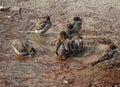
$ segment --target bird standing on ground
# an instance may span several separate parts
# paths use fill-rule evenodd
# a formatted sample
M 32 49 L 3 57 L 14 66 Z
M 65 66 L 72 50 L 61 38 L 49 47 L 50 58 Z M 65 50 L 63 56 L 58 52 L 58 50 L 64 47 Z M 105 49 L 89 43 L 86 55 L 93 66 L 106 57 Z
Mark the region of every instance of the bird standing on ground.
M 66 32 L 65 31 L 61 31 L 58 38 L 57 37 L 56 48 L 56 53 L 60 60 L 63 59 L 67 59 L 65 58 L 69 57 L 68 50 L 68 46 L 69 40 L 67 38 Z
M 36 24 L 36 26 L 30 31 L 27 32 L 32 32 L 33 33 L 42 35 L 43 34 L 49 30 L 51 28 L 52 24 L 51 19 L 50 21 L 50 16 L 47 16 L 45 21 L 41 23 Z
M 113 62 L 117 59 L 119 52 L 118 53 L 118 48 L 115 44 L 111 44 L 104 55 L 99 59 L 91 64 L 93 65 L 91 66 L 94 66 L 99 63 L 105 61 L 109 63 Z
M 82 19 L 81 19 L 78 17 L 74 17 L 73 20 L 74 20 L 73 25 L 73 29 L 74 33 L 78 33 L 82 26 Z

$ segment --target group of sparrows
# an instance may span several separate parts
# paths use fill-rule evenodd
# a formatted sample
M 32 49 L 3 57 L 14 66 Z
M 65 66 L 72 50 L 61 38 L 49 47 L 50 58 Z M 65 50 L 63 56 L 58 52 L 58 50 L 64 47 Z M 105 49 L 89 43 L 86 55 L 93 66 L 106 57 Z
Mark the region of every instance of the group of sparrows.
M 33 57 L 36 53 L 36 52 L 35 48 L 34 48 L 27 44 L 27 42 L 23 42 L 19 40 L 15 39 L 17 40 L 11 40 L 12 45 L 11 43 L 11 45 L 14 50 L 17 54 L 25 56 L 23 55 L 29 55 L 29 57 Z M 33 29 L 29 31 L 26 31 L 26 33 L 33 33 L 42 35 L 50 29 L 52 25 L 52 23 L 50 19 L 50 16 L 45 17 L 45 19 L 43 22 L 39 23 L 37 23 Z M 67 33 L 69 33 L 69 37 L 71 32 L 73 33 L 71 34 L 78 33 L 79 29 L 81 29 L 82 22 L 80 21 L 82 21 L 79 17 L 75 17 L 73 18 L 74 22 L 74 23 L 70 25 L 69 26 L 69 30 L 67 30 Z M 70 28 L 71 25 L 73 27 Z
M 35 48 L 30 46 L 30 45 L 27 44 L 29 43 L 21 41 L 17 39 L 9 41 L 11 42 L 11 45 L 15 52 L 16 53 L 19 55 L 26 56 L 26 55 L 30 57 L 34 57 L 36 53 L 37 53 Z M 42 35 L 43 34 L 49 30 L 51 28 L 52 24 L 52 23 L 49 16 L 47 16 L 46 18 L 45 16 L 45 21 L 44 21 L 41 23 L 36 24 L 36 25 L 32 30 L 28 31 L 25 32 L 27 33 L 33 33 Z
M 84 50 L 82 50 L 83 48 L 83 38 L 79 33 L 80 29 L 81 31 L 82 23 L 82 19 L 81 19 L 78 17 L 74 17 L 73 20 L 74 20 L 73 23 L 68 24 L 67 26 L 67 30 L 65 31 L 61 31 L 57 40 L 56 45 L 56 54 L 58 55 L 59 59 L 64 59 L 78 55 L 78 54 Z
M 77 53 L 80 50 L 82 49 L 78 49 L 83 47 L 83 43 L 82 41 L 83 37 L 81 36 L 79 36 L 79 30 L 81 29 L 82 25 L 82 19 L 79 18 L 79 17 L 75 17 L 73 18 L 74 22 L 72 24 L 68 24 L 67 29 L 66 31 L 61 31 L 59 35 L 59 38 L 57 38 L 56 47 L 56 54 L 60 57 L 65 56 L 67 57 L 71 55 L 71 54 L 68 52 Z M 26 55 L 30 57 L 34 57 L 37 52 L 35 48 L 33 47 L 32 47 L 25 42 L 23 42 L 19 40 L 15 39 L 17 40 L 12 40 L 11 43 L 12 43 L 11 45 L 15 52 L 20 55 Z M 36 24 L 36 25 L 31 31 L 27 31 L 27 33 L 33 33 L 42 35 L 50 29 L 52 25 L 52 23 L 50 19 L 50 16 L 47 16 L 45 21 L 44 21 L 41 23 Z M 94 62 L 92 65 L 93 66 L 105 60 L 108 60 L 108 62 L 112 62 L 113 61 L 117 58 L 118 54 L 118 50 L 116 44 L 113 44 L 109 46 L 109 50 L 106 52 L 105 56 L 106 58 L 99 59 L 99 60 Z M 69 39 L 69 44 L 67 40 L 67 39 Z M 68 51 L 69 49 L 69 52 Z

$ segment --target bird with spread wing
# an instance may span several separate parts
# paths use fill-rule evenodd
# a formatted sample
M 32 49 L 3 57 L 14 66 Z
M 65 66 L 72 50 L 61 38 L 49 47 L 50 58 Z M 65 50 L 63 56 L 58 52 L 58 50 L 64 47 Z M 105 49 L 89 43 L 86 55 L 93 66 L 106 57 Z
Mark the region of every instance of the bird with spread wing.
M 21 41 L 17 39 L 13 40 L 10 40 L 11 44 L 12 47 L 16 54 L 17 52 L 18 55 L 27 56 L 28 55 L 30 57 L 34 57 L 36 53 L 36 49 L 32 47 L 25 42 Z

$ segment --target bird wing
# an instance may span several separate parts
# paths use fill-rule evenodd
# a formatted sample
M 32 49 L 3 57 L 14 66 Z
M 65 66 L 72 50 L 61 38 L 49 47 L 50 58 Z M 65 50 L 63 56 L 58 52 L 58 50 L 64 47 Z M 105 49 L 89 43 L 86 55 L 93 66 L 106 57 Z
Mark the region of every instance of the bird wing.
M 46 22 L 43 22 L 38 24 L 31 30 L 39 30 L 43 29 L 43 28 L 46 24 Z
M 11 44 L 12 47 L 17 54 L 21 54 L 18 49 L 16 45 Z

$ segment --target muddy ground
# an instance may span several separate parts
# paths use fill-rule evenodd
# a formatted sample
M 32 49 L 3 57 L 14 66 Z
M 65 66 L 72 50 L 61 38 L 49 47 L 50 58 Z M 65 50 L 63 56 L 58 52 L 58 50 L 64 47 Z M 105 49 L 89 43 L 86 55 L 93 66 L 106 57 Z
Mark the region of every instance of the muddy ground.
M 116 41 L 120 41 L 119 37 L 120 37 L 120 0 L 8 0 L 0 0 L 0 6 L 11 7 L 9 10 L 4 11 L 0 11 L 0 87 L 120 87 L 120 56 L 112 63 L 107 63 L 103 62 L 93 67 L 90 64 L 100 58 L 103 54 L 105 49 L 109 42 L 109 40 L 113 42 Z M 71 23 L 74 16 L 78 16 L 82 18 L 83 22 L 82 29 L 80 33 L 84 36 L 84 43 L 87 48 L 84 54 L 83 54 L 78 57 L 70 58 L 64 61 L 58 61 L 55 52 L 55 47 L 54 42 L 56 39 L 57 35 L 61 30 L 65 30 L 68 23 Z M 18 39 L 23 41 L 27 41 L 27 42 L 38 50 L 37 55 L 33 58 L 18 56 L 14 51 L 11 46 L 10 40 L 15 40 L 13 39 Z M 31 30 L 37 22 L 42 19 L 42 17 L 46 16 L 50 14 L 53 25 L 51 29 L 43 36 L 38 35 L 34 34 L 27 34 L 23 31 Z

